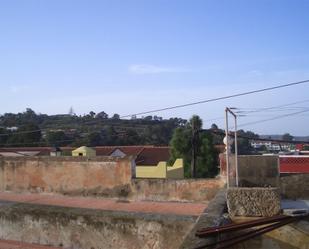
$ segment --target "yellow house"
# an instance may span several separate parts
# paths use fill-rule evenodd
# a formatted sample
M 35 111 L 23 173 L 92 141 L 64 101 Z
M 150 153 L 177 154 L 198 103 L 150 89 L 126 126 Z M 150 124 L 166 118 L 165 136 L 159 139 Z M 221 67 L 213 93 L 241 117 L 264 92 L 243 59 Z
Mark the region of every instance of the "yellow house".
M 136 177 L 139 178 L 160 178 L 179 179 L 183 179 L 184 177 L 183 159 L 177 159 L 174 164 L 173 166 L 167 166 L 167 162 L 159 162 L 158 165 L 154 166 L 150 166 L 142 165 L 136 166 Z
M 72 151 L 72 156 L 82 156 L 91 157 L 96 156 L 96 151 L 94 149 L 84 146 L 82 146 Z

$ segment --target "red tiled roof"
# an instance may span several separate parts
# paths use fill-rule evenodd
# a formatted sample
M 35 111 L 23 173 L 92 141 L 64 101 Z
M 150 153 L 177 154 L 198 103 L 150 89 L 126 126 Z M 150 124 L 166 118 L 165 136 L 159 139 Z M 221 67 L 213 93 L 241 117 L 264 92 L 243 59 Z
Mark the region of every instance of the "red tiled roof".
M 170 148 L 168 147 L 145 147 L 137 157 L 136 160 L 136 165 L 147 165 L 151 166 L 156 165 L 161 161 L 168 161 L 170 158 Z
M 8 148 L 0 148 L 0 152 L 10 152 L 14 153 L 25 152 L 40 152 L 36 155 L 44 156 L 42 155 L 49 155 L 51 150 L 51 147 L 10 147 Z
M 117 149 L 121 150 L 124 154 L 132 156 L 138 156 L 143 149 L 146 148 L 151 147 L 155 147 L 150 145 L 142 146 L 144 145 L 140 145 L 136 146 L 99 146 L 95 147 L 96 152 L 97 156 L 108 156 L 114 152 Z
M 97 146 L 99 147 L 95 147 L 97 157 L 98 156 L 108 156 L 113 152 L 115 148 L 111 146 Z
M 170 157 L 170 147 L 158 147 L 150 145 L 141 145 L 139 146 L 100 146 L 94 147 L 97 156 L 109 156 L 117 149 L 121 150 L 125 154 L 129 156 L 136 156 L 136 165 L 157 165 L 161 161 L 168 161 Z M 53 147 L 12 147 L 8 148 L 0 148 L 0 152 L 13 152 L 17 153 L 21 151 L 39 151 L 38 156 L 49 156 L 51 151 L 52 151 Z M 70 152 L 75 148 L 71 147 L 59 147 L 62 151 Z

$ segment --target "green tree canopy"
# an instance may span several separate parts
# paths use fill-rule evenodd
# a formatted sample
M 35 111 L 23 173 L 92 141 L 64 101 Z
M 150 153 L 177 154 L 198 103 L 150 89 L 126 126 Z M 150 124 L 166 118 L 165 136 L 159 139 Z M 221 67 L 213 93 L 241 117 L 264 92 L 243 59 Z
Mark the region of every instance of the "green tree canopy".
M 292 141 L 294 138 L 291 134 L 287 133 L 286 133 L 282 135 L 282 140 L 288 141 Z
M 192 139 L 194 135 L 193 131 L 197 131 L 196 150 L 196 177 L 202 178 L 209 177 L 214 177 L 218 172 L 217 163 L 217 159 L 218 155 L 214 147 L 211 134 L 204 131 L 200 131 L 202 124 L 202 120 L 196 115 L 191 118 L 190 123 L 185 126 L 176 128 L 173 134 L 172 138 L 170 142 L 171 150 L 171 156 L 170 163 L 172 163 L 178 158 L 183 158 L 184 162 L 185 177 L 190 177 L 191 175 L 190 166 L 192 158 Z

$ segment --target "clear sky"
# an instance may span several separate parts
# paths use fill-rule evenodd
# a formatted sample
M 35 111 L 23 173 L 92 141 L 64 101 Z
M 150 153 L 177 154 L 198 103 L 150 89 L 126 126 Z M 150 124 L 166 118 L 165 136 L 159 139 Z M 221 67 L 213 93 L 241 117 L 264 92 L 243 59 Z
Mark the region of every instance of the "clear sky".
M 79 1 L 75 0 L 0 0 L 0 114 L 8 112 L 23 112 L 28 106 L 37 112 L 50 114 L 67 113 L 72 105 L 77 114 L 105 111 L 111 115 L 117 113 L 124 115 L 167 106 L 181 104 L 300 80 L 309 79 L 309 0 L 199 0 L 141 0 L 137 1 L 123 0 L 98 1 L 92 0 Z M 173 116 L 188 118 L 194 114 L 199 114 L 204 120 L 204 127 L 208 127 L 214 122 L 223 127 L 223 119 L 206 121 L 214 118 L 223 117 L 225 106 L 244 108 L 270 107 L 309 99 L 309 84 L 285 89 L 160 113 L 153 113 L 166 118 Z M 283 119 L 242 127 L 264 134 L 289 132 L 295 135 L 308 135 L 309 112 Z M 296 111 L 290 110 L 257 113 L 254 117 L 240 117 L 239 124 Z M 309 107 L 309 102 L 305 102 L 294 107 Z

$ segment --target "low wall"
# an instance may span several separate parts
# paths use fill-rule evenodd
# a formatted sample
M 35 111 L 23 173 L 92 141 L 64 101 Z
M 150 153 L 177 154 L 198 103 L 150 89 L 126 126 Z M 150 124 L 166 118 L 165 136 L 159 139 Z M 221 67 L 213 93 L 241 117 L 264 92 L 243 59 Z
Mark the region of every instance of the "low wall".
M 282 197 L 288 199 L 309 199 L 309 173 L 305 174 L 281 174 L 280 177 L 280 188 Z
M 217 192 L 224 187 L 224 182 L 219 179 L 156 179 L 133 179 L 131 184 L 132 192 L 132 198 L 143 200 L 171 201 L 186 201 L 207 202 L 212 199 L 213 199 Z
M 29 192 L 51 192 L 65 194 L 85 194 L 98 193 L 110 195 L 114 194 L 117 195 L 126 194 L 124 190 L 131 184 L 131 166 L 132 168 L 131 158 L 118 159 L 120 158 L 102 157 L 89 158 L 79 157 L 76 158 L 72 157 L 4 157 L 0 159 L 0 191 Z
M 131 169 L 134 164 L 130 158 L 96 157 L 90 159 L 83 157 L 2 157 L 0 160 L 0 191 L 43 193 L 54 193 L 75 196 L 85 196 L 112 197 L 124 199 L 139 200 L 178 201 L 199 201 L 206 202 L 214 197 L 218 190 L 224 187 L 224 182 L 218 179 L 132 179 Z
M 198 230 L 205 229 L 222 225 L 227 223 L 228 221 L 227 217 L 223 215 L 226 211 L 226 189 L 221 189 L 216 195 L 209 203 L 208 206 L 200 216 L 194 226 L 192 230 L 188 234 L 182 244 L 180 249 L 191 249 L 204 248 L 209 248 L 204 245 L 210 244 L 218 241 L 218 236 L 209 236 L 206 238 L 200 238 L 195 235 Z M 209 247 L 210 249 L 214 247 Z M 221 238 L 222 234 L 220 237 Z
M 187 216 L 160 215 L 140 213 L 132 213 L 72 208 L 55 207 L 24 204 L 4 204 L 0 206 L 0 239 L 12 240 L 38 244 L 56 246 L 73 249 L 110 249 L 114 248 L 125 249 L 165 249 L 178 248 L 187 234 L 192 228 L 197 217 Z

